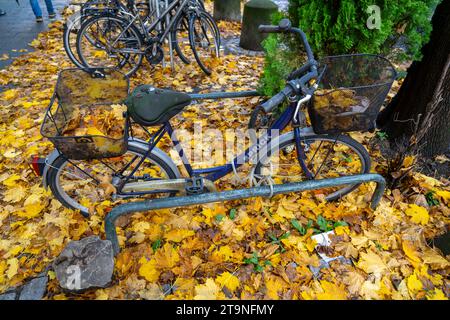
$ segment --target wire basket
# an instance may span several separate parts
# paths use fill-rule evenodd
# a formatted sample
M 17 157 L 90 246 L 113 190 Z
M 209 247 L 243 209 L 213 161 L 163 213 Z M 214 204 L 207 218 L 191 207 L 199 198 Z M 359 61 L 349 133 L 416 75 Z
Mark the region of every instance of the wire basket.
M 127 149 L 129 121 L 126 112 L 126 107 L 121 106 L 129 91 L 129 83 L 127 78 L 119 71 L 107 69 L 90 73 L 77 69 L 66 69 L 59 73 L 55 91 L 48 108 L 41 129 L 41 134 L 52 142 L 59 151 L 69 159 L 78 160 L 87 160 L 117 157 L 123 155 Z
M 313 128 L 316 133 L 338 134 L 342 132 L 361 131 L 369 131 L 375 128 L 375 121 L 382 105 L 397 75 L 396 71 L 390 62 L 381 56 L 368 54 L 356 54 L 352 55 L 331 56 L 321 59 L 320 66 L 322 73 L 319 88 L 315 93 L 308 109 Z

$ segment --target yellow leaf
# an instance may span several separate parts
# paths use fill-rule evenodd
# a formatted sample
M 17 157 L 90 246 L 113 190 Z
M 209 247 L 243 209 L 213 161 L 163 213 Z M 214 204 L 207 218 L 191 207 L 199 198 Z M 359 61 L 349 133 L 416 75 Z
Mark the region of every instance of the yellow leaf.
M 415 273 L 413 274 L 407 278 L 407 286 L 410 292 L 414 294 L 423 289 L 423 285 L 421 281 L 418 279 L 416 274 Z
M 18 90 L 16 89 L 10 89 L 3 92 L 3 98 L 7 100 L 13 99 L 17 97 L 18 95 Z
M 26 189 L 22 186 L 18 185 L 14 188 L 11 188 L 5 191 L 4 194 L 3 201 L 8 202 L 14 203 L 19 201 L 23 199 L 27 193 Z
M 306 242 L 306 247 L 309 252 L 313 252 L 317 244 L 316 240 L 312 239 L 313 238 L 308 238 Z
M 144 261 L 142 265 L 140 266 L 139 271 L 139 275 L 143 277 L 149 282 L 155 282 L 158 280 L 160 272 L 156 269 L 156 262 L 153 258 L 149 261 Z
M 218 285 L 212 279 L 208 278 L 205 283 L 205 284 L 201 285 L 197 285 L 195 288 L 195 295 L 194 300 L 216 300 L 218 294 L 220 289 Z
M 426 296 L 426 299 L 429 300 L 448 300 L 448 299 L 445 295 L 441 289 L 436 288 L 432 291 L 429 291 Z
M 21 151 L 17 151 L 13 148 L 6 150 L 3 154 L 4 157 L 9 158 L 14 158 L 21 154 L 22 153 Z
M 27 218 L 29 219 L 37 217 L 45 207 L 43 204 L 39 203 L 35 203 L 33 204 L 27 205 L 23 208 L 25 208 L 25 211 L 18 211 L 17 214 L 20 217 Z
M 266 292 L 267 296 L 271 299 L 278 300 L 279 298 L 279 293 L 283 291 L 283 285 L 282 280 L 275 278 L 271 277 L 267 280 L 266 281 L 266 287 L 267 291 Z
M 318 300 L 347 300 L 347 294 L 345 288 L 342 284 L 340 285 L 339 285 L 324 280 L 320 282 L 323 292 L 321 293 L 317 293 L 316 297 L 317 297 Z
M 155 256 L 155 261 L 159 268 L 171 268 L 175 266 L 180 260 L 178 253 L 169 243 L 166 243 L 163 247 L 156 251 Z
M 450 191 L 440 190 L 436 190 L 435 193 L 442 198 L 447 201 L 450 201 Z
M 285 209 L 284 206 L 280 205 L 279 204 L 276 214 L 282 218 L 291 219 L 295 218 L 295 216 L 292 211 Z
M 3 184 L 9 187 L 11 187 L 15 186 L 16 183 L 14 182 L 20 179 L 20 176 L 16 174 L 14 174 L 12 175 L 3 181 Z
M 407 168 L 413 165 L 415 161 L 415 156 L 406 156 L 404 159 L 403 163 L 403 167 L 406 168 Z
M 418 262 L 420 262 L 419 254 L 415 248 L 412 242 L 406 240 L 402 242 L 402 246 L 403 250 L 407 257 L 413 261 Z
M 89 127 L 88 129 L 87 127 L 87 132 L 85 132 L 89 135 L 98 136 L 104 136 L 106 135 L 97 128 L 95 127 Z
M 131 230 L 135 231 L 133 232 L 138 232 L 145 233 L 146 230 L 150 229 L 150 223 L 145 221 L 139 221 L 132 226 Z
M 350 232 L 349 227 L 347 226 L 339 226 L 334 229 L 335 234 L 338 235 L 349 234 Z
M 358 263 L 357 262 L 357 267 L 361 268 L 363 270 L 367 273 L 373 273 L 380 274 L 387 269 L 386 265 L 381 258 L 381 257 L 372 251 L 368 251 L 367 253 L 362 252 L 360 255 L 360 259 Z
M 165 234 L 165 239 L 169 241 L 178 242 L 180 242 L 186 238 L 191 236 L 195 234 L 194 231 L 190 230 L 180 229 L 174 229 Z
M 9 266 L 7 271 L 6 272 L 6 276 L 10 279 L 14 277 L 18 272 L 19 262 L 17 258 L 11 258 L 10 260 L 9 258 L 7 262 L 8 266 Z
M 444 269 L 450 266 L 450 262 L 446 259 L 433 250 L 426 250 L 423 254 L 423 260 L 425 264 L 430 264 L 432 267 L 432 269 Z
M 235 276 L 232 274 L 228 272 L 224 272 L 216 278 L 216 282 L 220 284 L 222 287 L 226 287 L 232 292 L 233 292 L 239 287 L 240 283 L 239 279 Z
M 406 214 L 411 217 L 411 221 L 415 223 L 425 225 L 428 223 L 429 219 L 429 215 L 427 209 L 423 207 L 419 206 L 415 204 L 410 204 L 408 208 L 405 211 Z

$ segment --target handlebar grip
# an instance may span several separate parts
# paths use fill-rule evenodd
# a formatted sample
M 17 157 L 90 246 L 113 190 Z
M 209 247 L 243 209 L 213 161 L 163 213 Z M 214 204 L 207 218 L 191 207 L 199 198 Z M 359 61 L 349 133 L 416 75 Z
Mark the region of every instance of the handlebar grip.
M 259 32 L 262 33 L 276 33 L 280 32 L 280 28 L 278 26 L 270 25 L 260 25 L 258 28 Z
M 287 86 L 280 92 L 271 98 L 261 105 L 261 107 L 266 111 L 264 112 L 269 112 L 274 108 L 282 103 L 289 96 L 290 96 L 293 91 L 293 87 Z

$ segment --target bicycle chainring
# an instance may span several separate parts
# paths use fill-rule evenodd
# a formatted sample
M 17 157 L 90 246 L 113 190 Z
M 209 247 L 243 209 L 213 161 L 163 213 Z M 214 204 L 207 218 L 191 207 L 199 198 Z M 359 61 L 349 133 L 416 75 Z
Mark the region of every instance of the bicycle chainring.
M 145 56 L 147 60 L 151 65 L 155 65 L 160 63 L 163 61 L 164 57 L 164 52 L 161 46 L 155 44 L 150 46 L 145 50 Z M 154 46 L 156 46 L 156 51 L 154 54 Z

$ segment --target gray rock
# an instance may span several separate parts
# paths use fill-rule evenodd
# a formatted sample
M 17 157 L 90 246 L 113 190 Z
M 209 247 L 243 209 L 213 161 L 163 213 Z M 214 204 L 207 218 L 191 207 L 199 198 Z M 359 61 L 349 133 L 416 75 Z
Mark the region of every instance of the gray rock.
M 20 293 L 19 300 L 41 300 L 45 294 L 48 281 L 48 277 L 45 275 L 41 276 L 33 279 L 27 283 L 23 286 Z
M 16 292 L 14 291 L 12 292 L 8 292 L 0 295 L 0 301 L 3 301 L 16 300 Z
M 77 292 L 86 290 L 90 288 L 105 288 L 110 284 L 114 268 L 114 258 L 112 245 L 109 240 L 102 240 L 96 236 L 91 236 L 78 241 L 71 241 L 52 264 L 61 287 L 67 290 Z

